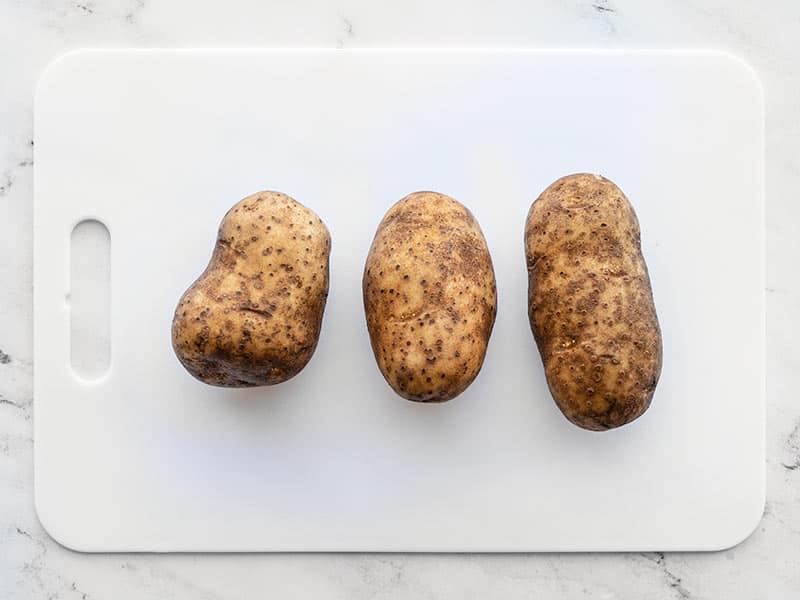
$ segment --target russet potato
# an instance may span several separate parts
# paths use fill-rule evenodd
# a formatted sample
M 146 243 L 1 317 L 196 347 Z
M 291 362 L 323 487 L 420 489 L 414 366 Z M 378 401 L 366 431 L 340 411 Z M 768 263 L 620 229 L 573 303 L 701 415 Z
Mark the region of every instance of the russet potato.
M 172 329 L 172 347 L 183 366 L 196 378 L 211 385 L 231 387 L 249 387 L 281 383 L 296 375 L 309 361 L 317 345 L 328 293 L 331 238 L 325 225 L 315 213 L 285 194 L 267 191 L 251 195 L 234 205 L 223 218 L 211 259 L 206 269 L 181 297 L 174 314 Z
M 589 430 L 605 430 L 629 423 L 644 413 L 650 404 L 662 367 L 662 341 L 647 268 L 641 251 L 639 222 L 633 208 L 623 192 L 610 180 L 591 174 L 576 174 L 559 179 L 547 188 L 531 206 L 525 226 L 525 246 L 529 280 L 528 304 L 530 325 L 541 355 L 549 388 L 556 403 L 566 417 L 576 425 Z
M 417 192 L 405 197 L 390 208 L 379 225 L 366 262 L 363 277 L 363 299 L 371 345 L 380 371 L 393 390 L 407 400 L 423 402 L 443 402 L 456 397 L 472 383 L 482 366 L 496 315 L 496 288 L 494 272 L 488 248 L 480 227 L 470 211 L 457 201 L 443 194 L 432 192 Z

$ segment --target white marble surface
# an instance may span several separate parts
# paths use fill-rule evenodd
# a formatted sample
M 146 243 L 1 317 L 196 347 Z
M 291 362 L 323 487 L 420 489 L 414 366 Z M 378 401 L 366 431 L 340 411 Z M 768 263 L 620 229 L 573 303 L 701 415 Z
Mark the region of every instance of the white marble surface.
M 795 265 L 800 253 L 800 238 L 796 235 L 800 206 L 795 200 L 800 184 L 800 4 L 795 0 L 750 1 L 744 0 L 559 0 L 441 1 L 408 0 L 385 5 L 365 0 L 270 1 L 244 0 L 221 2 L 130 0 L 0 0 L 0 473 L 0 598 L 137 599 L 280 597 L 386 598 L 545 597 L 606 599 L 715 598 L 795 598 L 800 596 L 800 405 L 793 391 L 800 382 L 800 352 L 794 341 L 800 307 L 800 290 Z M 477 555 L 82 555 L 60 548 L 41 530 L 32 507 L 31 300 L 32 96 L 39 72 L 56 55 L 78 47 L 293 46 L 424 46 L 721 48 L 742 56 L 758 70 L 767 94 L 767 505 L 763 520 L 753 535 L 735 549 L 713 554 Z

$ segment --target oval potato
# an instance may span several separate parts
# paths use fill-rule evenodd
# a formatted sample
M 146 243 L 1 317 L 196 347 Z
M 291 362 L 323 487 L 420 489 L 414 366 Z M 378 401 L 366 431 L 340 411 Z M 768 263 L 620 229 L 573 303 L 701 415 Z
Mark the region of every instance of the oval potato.
M 662 341 L 647 269 L 641 250 L 639 223 L 631 204 L 621 190 L 610 180 L 591 174 L 576 174 L 559 179 L 547 188 L 532 205 L 525 225 L 525 245 L 529 279 L 529 320 L 542 359 L 549 388 L 557 405 L 571 422 L 588 430 L 605 430 L 629 423 L 644 413 L 650 404 L 661 371 L 662 359 Z
M 456 397 L 472 383 L 482 366 L 496 315 L 496 283 L 488 247 L 478 223 L 468 209 L 447 195 L 431 192 L 417 192 L 405 197 L 390 208 L 379 225 L 366 262 L 363 278 L 363 299 L 371 344 L 379 369 L 390 386 L 404 399 L 422 402 L 443 402 Z
M 183 366 L 196 378 L 211 385 L 231 387 L 248 387 L 281 383 L 296 375 L 309 361 L 317 345 L 328 292 L 330 236 L 325 224 L 314 212 L 283 193 L 266 191 L 251 195 L 234 205 L 222 219 L 212 257 L 206 269 L 182 296 L 175 311 L 172 327 L 172 347 Z

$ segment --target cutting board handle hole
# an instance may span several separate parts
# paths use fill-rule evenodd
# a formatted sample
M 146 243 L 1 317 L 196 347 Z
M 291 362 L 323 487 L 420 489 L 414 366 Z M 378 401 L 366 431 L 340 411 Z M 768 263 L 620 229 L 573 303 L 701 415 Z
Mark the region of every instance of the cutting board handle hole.
M 101 378 L 109 371 L 111 354 L 110 325 L 110 234 L 108 228 L 101 222 L 95 219 L 86 219 L 78 223 L 72 230 L 70 248 L 70 290 L 64 299 L 70 314 L 70 348 L 71 366 L 75 375 L 84 380 L 96 380 Z

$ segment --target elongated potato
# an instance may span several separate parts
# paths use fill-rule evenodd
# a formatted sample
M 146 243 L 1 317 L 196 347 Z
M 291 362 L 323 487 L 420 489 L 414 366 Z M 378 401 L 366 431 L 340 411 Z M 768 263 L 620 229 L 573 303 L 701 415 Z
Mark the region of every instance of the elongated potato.
M 548 385 L 557 405 L 570 421 L 586 430 L 605 430 L 623 425 L 639 417 L 649 406 L 660 375 L 662 360 L 662 342 L 647 269 L 641 250 L 639 222 L 625 194 L 612 181 L 596 175 L 576 174 L 559 179 L 546 189 L 532 205 L 525 225 L 525 243 L 529 280 L 529 321 L 544 364 Z
M 330 235 L 322 220 L 312 211 L 285 194 L 274 192 L 260 192 L 243 199 L 231 208 L 222 220 L 212 257 L 206 269 L 182 296 L 175 311 L 172 328 L 173 349 L 183 366 L 196 378 L 211 385 L 231 387 L 248 387 L 281 383 L 296 375 L 309 361 L 317 345 L 328 292 Z
M 390 386 L 401 396 L 409 400 L 423 402 L 443 402 L 456 397 L 472 383 L 482 366 L 496 314 L 496 283 L 489 251 L 479 225 L 468 209 L 447 195 L 431 192 L 418 192 L 405 197 L 390 208 L 379 225 L 366 262 L 363 278 L 363 297 L 370 340 L 379 369 Z

